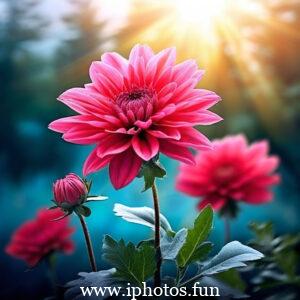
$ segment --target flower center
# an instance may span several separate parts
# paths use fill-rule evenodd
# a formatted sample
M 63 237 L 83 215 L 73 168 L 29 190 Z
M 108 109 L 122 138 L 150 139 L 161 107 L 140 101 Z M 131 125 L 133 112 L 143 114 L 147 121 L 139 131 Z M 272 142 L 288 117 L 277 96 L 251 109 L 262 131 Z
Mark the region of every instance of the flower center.
M 145 89 L 137 89 L 129 92 L 123 92 L 116 98 L 115 102 L 117 106 L 117 110 L 122 113 L 132 122 L 138 120 L 145 121 L 149 119 L 153 112 L 155 101 L 156 103 L 156 95 L 153 91 Z
M 229 165 L 223 165 L 215 170 L 215 178 L 220 181 L 226 181 L 230 179 L 231 179 L 235 172 L 235 168 L 233 166 Z
M 134 91 L 136 92 L 132 92 L 128 94 L 128 98 L 131 100 L 133 100 L 140 99 L 143 95 L 143 91 Z

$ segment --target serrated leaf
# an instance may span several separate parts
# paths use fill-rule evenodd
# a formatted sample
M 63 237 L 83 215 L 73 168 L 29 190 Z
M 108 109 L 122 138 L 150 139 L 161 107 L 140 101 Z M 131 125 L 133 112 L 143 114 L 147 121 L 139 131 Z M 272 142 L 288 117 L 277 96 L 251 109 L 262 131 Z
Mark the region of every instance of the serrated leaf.
M 160 163 L 158 159 L 151 159 L 150 161 L 146 162 L 144 162 L 140 171 L 139 177 L 144 177 L 144 181 L 145 183 L 143 191 L 145 191 L 153 186 L 156 177 L 157 178 L 162 178 L 166 175 L 166 171 L 162 165 Z
M 80 287 L 94 287 L 101 288 L 117 286 L 122 286 L 122 283 L 117 281 L 115 276 L 116 269 L 112 268 L 112 269 L 95 272 L 85 273 L 87 272 L 80 272 L 78 275 L 81 277 L 67 283 L 65 286 L 67 289 L 64 295 L 64 299 L 69 300 L 73 300 L 86 299 L 87 297 L 82 294 Z M 110 295 L 107 291 L 104 296 L 100 296 L 93 295 L 88 297 L 88 299 L 104 299 L 109 297 Z
M 155 219 L 154 215 L 154 211 L 152 208 L 146 207 L 130 207 L 118 203 L 114 205 L 114 207 L 113 211 L 114 211 L 116 216 L 122 217 L 126 221 L 138 224 L 144 225 L 153 229 L 154 230 Z M 166 218 L 166 217 L 161 214 L 160 215 L 160 221 L 161 229 L 165 231 L 166 232 L 172 231 L 172 230 L 171 226 Z
M 206 206 L 200 213 L 196 219 L 194 223 L 194 227 L 188 230 L 187 238 L 177 257 L 177 263 L 179 267 L 183 268 L 191 262 L 195 258 L 195 254 L 200 244 L 205 241 L 209 234 L 212 228 L 213 215 L 213 211 L 210 206 Z
M 237 241 L 233 241 L 225 245 L 217 255 L 211 259 L 208 263 L 204 265 L 201 269 L 200 276 L 206 276 L 216 274 L 233 268 L 242 267 L 246 266 L 246 262 L 250 261 L 257 260 L 263 257 L 263 254 L 256 250 L 250 247 L 244 245 Z
M 111 237 L 106 234 L 103 241 L 103 258 L 114 267 L 116 268 L 115 277 L 122 281 L 129 282 L 137 286 L 142 286 L 142 282 L 144 282 L 148 279 L 153 276 L 156 267 L 155 264 L 155 248 L 147 244 L 142 244 L 138 249 L 134 244 L 130 242 L 127 245 L 122 239 L 118 242 Z
M 162 258 L 166 260 L 175 260 L 180 250 L 185 242 L 187 234 L 187 229 L 184 228 L 182 229 L 176 233 L 174 237 L 172 237 L 165 233 L 163 234 L 161 242 L 161 246 Z

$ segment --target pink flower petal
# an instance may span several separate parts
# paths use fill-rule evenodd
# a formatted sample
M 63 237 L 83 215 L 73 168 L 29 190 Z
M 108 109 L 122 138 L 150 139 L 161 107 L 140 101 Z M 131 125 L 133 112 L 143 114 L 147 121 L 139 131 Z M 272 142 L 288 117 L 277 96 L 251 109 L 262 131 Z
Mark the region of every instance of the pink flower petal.
M 130 148 L 124 152 L 114 156 L 110 163 L 109 168 L 109 172 L 111 181 L 115 189 L 119 189 L 129 184 L 137 175 L 141 167 L 142 163 L 142 159 L 134 153 L 132 149 Z
M 179 85 L 183 83 L 186 79 L 187 78 L 191 78 L 193 74 L 197 71 L 198 67 L 196 61 L 191 59 L 183 62 L 174 66 L 173 71 L 173 78 L 171 78 L 179 84 Z
M 212 145 L 208 138 L 197 130 L 197 129 L 191 127 L 187 127 L 185 128 L 180 128 L 181 138 L 179 141 L 175 142 L 179 145 L 188 147 L 192 147 L 196 149 L 203 150 L 207 150 L 212 149 Z
M 221 117 L 214 113 L 209 111 L 202 111 L 202 112 L 179 113 L 173 114 L 164 120 L 164 123 L 169 126 L 181 127 L 185 127 L 199 125 L 210 125 L 218 122 L 224 119 L 221 118 Z
M 101 75 L 107 79 L 113 87 L 114 86 L 117 90 L 121 91 L 121 90 L 123 86 L 123 77 L 118 70 L 111 66 L 102 62 L 99 62 L 95 61 L 97 62 L 93 62 L 90 68 L 90 76 L 93 82 L 97 82 L 97 78 L 100 74 Z
M 167 156 L 168 156 L 174 159 L 184 162 L 184 163 L 193 165 L 195 164 L 195 160 L 192 154 L 188 149 L 187 147 L 183 147 L 178 145 L 173 142 L 165 140 L 160 140 L 159 145 L 160 143 L 160 151 Z
M 128 135 L 120 134 L 116 134 L 109 134 L 102 137 L 97 148 L 97 155 L 101 158 L 102 158 L 108 155 L 117 154 L 123 152 L 129 148 L 131 144 L 131 139 Z
M 152 124 L 152 120 L 150 119 L 148 120 L 144 122 L 145 121 L 141 121 L 139 120 L 134 123 L 134 125 L 135 125 L 139 128 L 144 129 L 148 129 Z
M 179 140 L 181 137 L 180 131 L 176 128 L 159 126 L 157 128 L 150 130 L 146 131 L 150 134 L 158 138 L 170 139 Z
M 131 64 L 136 66 L 139 58 L 143 58 L 143 59 L 146 64 L 153 55 L 154 55 L 152 50 L 149 46 L 145 45 L 141 45 L 137 44 L 132 49 L 129 56 L 129 61 Z
M 109 53 L 105 53 L 101 56 L 101 60 L 108 65 L 112 66 L 113 67 L 117 70 L 124 76 L 126 76 L 127 75 L 128 61 L 120 55 L 118 53 L 112 52 L 107 52 Z
M 226 204 L 226 199 L 219 197 L 212 197 L 210 198 L 205 198 L 199 202 L 198 207 L 199 210 L 201 210 L 206 207 L 206 206 L 210 204 L 214 210 L 218 211 L 219 210 Z
M 99 142 L 104 135 L 105 137 L 105 133 L 101 132 L 99 132 L 99 129 L 95 128 L 91 128 L 85 125 L 85 127 L 84 128 L 81 124 L 80 126 L 74 126 L 63 135 L 63 139 L 71 143 L 86 145 L 91 144 L 95 144 Z
M 98 171 L 107 165 L 111 160 L 113 156 L 106 156 L 102 158 L 99 158 L 97 154 L 98 148 L 97 150 L 97 146 L 89 155 L 85 161 L 83 167 L 83 175 L 86 176 L 97 171 Z
M 144 161 L 148 161 L 155 156 L 158 152 L 159 148 L 159 144 L 156 138 L 145 132 L 142 136 L 138 135 L 133 136 L 132 142 L 132 146 L 137 155 L 141 157 Z
M 85 88 L 73 88 L 66 91 L 62 94 L 59 96 L 58 100 L 65 104 L 71 108 L 75 111 L 81 114 L 99 114 L 103 113 L 103 111 L 100 106 L 99 106 L 97 101 L 93 98 Z
M 178 111 L 184 112 L 197 111 L 207 109 L 209 108 L 220 101 L 221 99 L 219 96 L 214 93 L 210 91 L 202 90 L 198 89 L 200 90 L 195 90 L 187 97 L 183 100 L 177 104 L 177 107 Z

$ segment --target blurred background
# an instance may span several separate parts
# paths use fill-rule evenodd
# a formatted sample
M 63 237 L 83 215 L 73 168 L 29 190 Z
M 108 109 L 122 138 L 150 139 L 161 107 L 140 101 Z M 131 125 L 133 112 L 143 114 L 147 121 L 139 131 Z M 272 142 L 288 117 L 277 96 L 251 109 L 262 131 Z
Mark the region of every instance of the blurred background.
M 300 208 L 299 196 L 300 164 L 300 53 L 300 0 L 209 0 L 0 0 L 0 67 L 1 135 L 0 166 L 1 170 L 0 193 L 1 224 L 0 229 L 0 264 L 2 281 L 0 299 L 24 299 L 24 295 L 32 300 L 43 298 L 51 293 L 44 265 L 29 271 L 23 262 L 7 256 L 3 251 L 13 231 L 26 220 L 34 217 L 37 210 L 50 205 L 52 181 L 70 172 L 81 174 L 81 166 L 91 148 L 65 143 L 59 135 L 47 129 L 48 122 L 73 113 L 70 109 L 55 100 L 66 88 L 81 86 L 88 81 L 88 67 L 93 60 L 98 60 L 104 51 L 116 51 L 126 56 L 135 43 L 146 43 L 156 51 L 172 46 L 177 46 L 178 62 L 190 58 L 197 59 L 200 68 L 206 69 L 206 74 L 201 82 L 201 87 L 217 92 L 224 100 L 214 108 L 225 120 L 221 123 L 201 129 L 211 138 L 243 132 L 250 140 L 269 139 L 272 152 L 281 157 L 282 184 L 275 190 L 275 197 L 272 203 L 260 206 L 244 205 L 238 218 L 232 226 L 233 238 L 243 241 L 248 239 L 250 235 L 246 225 L 251 221 L 270 220 L 275 224 L 276 233 L 298 232 L 300 227 L 298 212 Z M 141 226 L 129 224 L 113 215 L 113 204 L 117 202 L 133 206 L 151 205 L 150 192 L 141 193 L 143 182 L 139 179 L 117 193 L 110 184 L 106 169 L 90 177 L 94 180 L 93 192 L 109 196 L 109 202 L 92 204 L 92 215 L 88 220 L 99 265 L 104 268 L 100 255 L 102 235 L 107 232 L 117 238 L 124 237 L 135 241 L 149 237 L 150 232 Z M 174 228 L 190 225 L 197 212 L 195 208 L 197 200 L 181 194 L 173 189 L 178 166 L 177 162 L 162 158 L 168 173 L 167 179 L 159 183 L 162 213 L 167 216 Z M 73 237 L 76 245 L 76 252 L 71 256 L 58 256 L 58 281 L 62 284 L 76 277 L 79 271 L 90 271 L 81 230 L 77 230 Z M 217 248 L 223 243 L 223 223 L 216 216 L 214 233 L 211 237 Z M 70 221 L 79 229 L 78 220 L 73 216 Z

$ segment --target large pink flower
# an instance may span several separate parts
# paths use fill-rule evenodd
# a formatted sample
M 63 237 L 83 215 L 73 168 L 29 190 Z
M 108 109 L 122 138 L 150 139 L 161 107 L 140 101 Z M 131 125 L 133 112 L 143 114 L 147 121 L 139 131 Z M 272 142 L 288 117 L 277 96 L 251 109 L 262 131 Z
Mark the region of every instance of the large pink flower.
M 97 171 L 109 164 L 110 178 L 115 188 L 120 188 L 131 182 L 139 172 L 143 161 L 148 161 L 160 152 L 170 157 L 186 163 L 194 163 L 194 158 L 188 148 L 203 149 L 211 148 L 210 141 L 192 126 L 199 125 L 208 125 L 222 120 L 219 116 L 207 110 L 221 99 L 215 93 L 207 90 L 195 88 L 204 72 L 198 69 L 196 62 L 192 60 L 185 61 L 179 64 L 175 64 L 176 52 L 174 48 L 166 49 L 155 55 L 148 46 L 137 45 L 132 50 L 128 60 L 116 53 L 107 53 L 103 54 L 100 61 L 93 62 L 90 68 L 90 75 L 92 83 L 86 84 L 84 88 L 73 88 L 64 92 L 58 99 L 80 115 L 63 118 L 52 122 L 48 127 L 53 130 L 62 133 L 64 140 L 78 144 L 95 144 L 96 146 L 85 162 L 83 169 L 84 175 Z
M 201 198 L 199 205 L 199 210 L 210 203 L 217 211 L 227 205 L 229 201 L 243 201 L 252 204 L 261 204 L 272 200 L 273 195 L 270 189 L 271 186 L 278 183 L 280 179 L 279 175 L 274 173 L 279 161 L 277 157 L 268 155 L 268 142 L 264 141 L 258 142 L 248 146 L 246 138 L 241 134 L 236 136 L 230 136 L 223 139 L 213 141 L 214 150 L 200 153 L 196 156 L 196 165 L 192 166 L 181 165 L 176 185 L 177 189 L 189 195 Z

